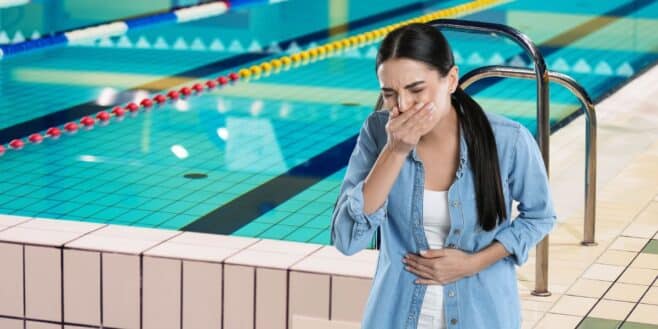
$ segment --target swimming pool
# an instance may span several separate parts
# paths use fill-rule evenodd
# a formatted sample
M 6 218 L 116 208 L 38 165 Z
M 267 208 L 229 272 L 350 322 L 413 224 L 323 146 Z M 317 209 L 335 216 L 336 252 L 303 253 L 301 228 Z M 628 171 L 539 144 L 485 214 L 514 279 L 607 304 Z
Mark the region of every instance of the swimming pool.
M 374 68 L 375 42 L 248 81 L 241 81 L 146 110 L 110 123 L 17 150 L 8 150 L 0 159 L 0 213 L 15 215 L 151 227 L 329 244 L 330 215 L 359 126 L 371 111 L 379 93 Z M 128 32 L 125 36 L 106 38 L 93 42 L 26 53 L 0 60 L 0 140 L 5 143 L 118 105 L 193 84 L 292 53 L 467 2 L 463 1 L 333 1 L 319 2 L 290 1 L 268 5 L 247 7 L 219 16 L 188 23 L 159 25 Z M 544 3 L 512 1 L 484 7 L 462 18 L 507 24 L 529 35 L 540 48 L 550 69 L 569 74 L 582 84 L 595 100 L 601 100 L 658 59 L 658 37 L 652 32 L 658 24 L 658 5 L 655 1 L 559 2 Z M 470 89 L 486 110 L 504 114 L 535 130 L 535 89 L 533 81 L 491 80 L 478 83 Z M 447 32 L 462 74 L 483 65 L 508 63 L 519 67 L 531 64 L 516 45 L 487 36 Z M 558 85 L 551 85 L 551 125 L 555 129 L 572 119 L 579 105 L 576 99 Z

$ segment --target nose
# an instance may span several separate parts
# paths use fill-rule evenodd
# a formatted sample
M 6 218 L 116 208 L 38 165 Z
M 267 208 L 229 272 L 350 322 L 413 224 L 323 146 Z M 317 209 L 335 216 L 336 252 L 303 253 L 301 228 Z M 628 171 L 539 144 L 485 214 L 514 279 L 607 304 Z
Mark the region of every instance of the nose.
M 399 110 L 402 112 L 403 112 L 410 108 L 413 104 L 413 99 L 411 99 L 411 97 L 400 94 L 398 97 L 397 101 Z

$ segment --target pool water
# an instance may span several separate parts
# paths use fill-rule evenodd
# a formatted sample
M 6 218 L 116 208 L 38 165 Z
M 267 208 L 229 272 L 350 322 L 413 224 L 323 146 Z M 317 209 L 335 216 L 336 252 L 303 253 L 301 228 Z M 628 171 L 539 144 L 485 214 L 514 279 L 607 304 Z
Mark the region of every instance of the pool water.
M 0 214 L 164 228 L 329 244 L 331 212 L 360 126 L 372 110 L 379 93 L 373 62 L 379 43 L 371 43 L 336 55 L 247 81 L 243 81 L 144 111 L 112 122 L 16 151 L 8 150 L 0 159 Z M 454 7 L 466 1 L 292 1 L 236 9 L 226 14 L 188 23 L 156 25 L 88 43 L 35 51 L 0 59 L 0 138 L 4 143 L 98 111 L 221 75 L 292 52 L 344 38 L 441 9 Z M 578 80 L 595 100 L 601 100 L 658 60 L 658 6 L 655 1 L 554 1 L 549 4 L 511 0 L 459 18 L 500 23 L 522 30 L 540 47 L 550 70 L 565 73 Z M 170 9 L 173 5 L 113 9 L 101 17 L 85 4 L 43 13 L 44 3 L 36 2 L 21 8 L 0 9 L 2 29 L 8 36 L 37 20 L 65 21 L 72 11 L 81 17 L 89 16 L 74 25 L 41 23 L 40 34 L 50 33 L 75 27 Z M 470 90 L 486 110 L 509 116 L 535 131 L 536 88 L 533 81 L 491 79 L 477 83 Z M 527 67 L 531 64 L 517 45 L 495 37 L 447 31 L 461 75 L 483 65 L 502 64 Z M 581 104 L 567 90 L 551 84 L 551 124 L 554 130 L 571 120 Z M 22 11 L 13 21 L 6 18 L 16 11 Z M 111 5 L 104 2 L 95 8 Z

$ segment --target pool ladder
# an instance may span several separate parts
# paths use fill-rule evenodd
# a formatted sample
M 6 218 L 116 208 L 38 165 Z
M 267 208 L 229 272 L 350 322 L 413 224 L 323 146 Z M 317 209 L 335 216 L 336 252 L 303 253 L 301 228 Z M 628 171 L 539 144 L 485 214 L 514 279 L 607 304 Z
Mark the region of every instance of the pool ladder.
M 534 43 L 529 37 L 514 28 L 501 24 L 453 19 L 438 19 L 427 23 L 436 28 L 506 37 L 518 44 L 533 61 L 535 70 L 525 68 L 501 65 L 485 66 L 467 73 L 460 80 L 460 85 L 464 90 L 478 80 L 494 77 L 505 78 L 537 79 L 537 134 L 536 139 L 542 155 L 547 174 L 549 174 L 549 140 L 550 136 L 549 81 L 559 83 L 574 94 L 584 106 L 582 108 L 586 117 L 585 201 L 584 216 L 584 237 L 581 244 L 585 246 L 596 246 L 595 237 L 596 172 L 597 142 L 597 124 L 594 104 L 585 89 L 569 76 L 556 72 L 548 71 L 543 57 Z M 532 292 L 533 295 L 546 297 L 552 295 L 548 290 L 548 276 L 549 236 L 547 236 L 536 246 L 535 281 L 535 288 Z M 377 228 L 375 248 L 379 250 L 380 240 L 380 232 Z M 381 95 L 377 103 L 377 110 L 382 105 Z

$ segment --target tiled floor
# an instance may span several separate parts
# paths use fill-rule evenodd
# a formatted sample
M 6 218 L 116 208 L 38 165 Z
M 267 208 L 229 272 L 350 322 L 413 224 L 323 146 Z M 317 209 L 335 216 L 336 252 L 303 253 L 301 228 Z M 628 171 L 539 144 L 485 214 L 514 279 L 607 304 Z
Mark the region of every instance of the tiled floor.
M 583 227 L 583 194 L 572 191 L 583 191 L 584 167 L 584 116 L 551 136 L 551 183 L 559 218 L 558 224 L 550 236 L 549 289 L 553 294 L 549 297 L 536 297 L 530 294 L 534 287 L 534 258 L 518 270 L 523 304 L 523 328 L 636 329 L 658 329 L 658 115 L 658 104 L 649 96 L 658 94 L 658 65 L 598 105 L 598 171 L 596 240 L 599 245 L 590 247 L 581 246 Z

